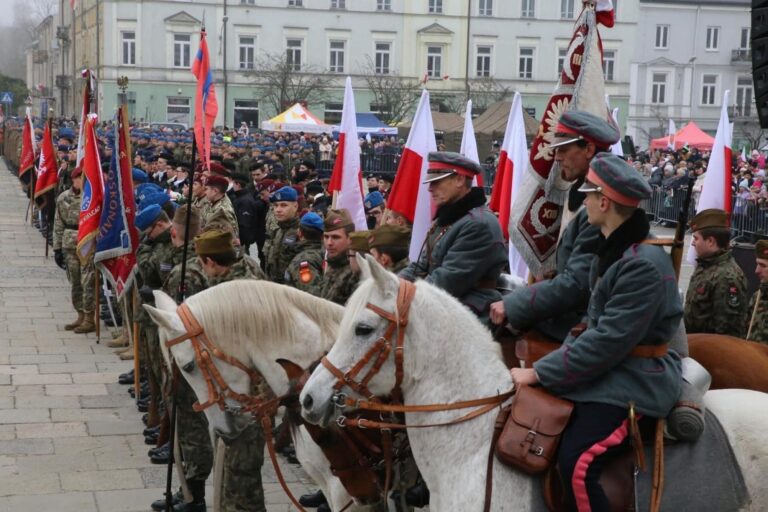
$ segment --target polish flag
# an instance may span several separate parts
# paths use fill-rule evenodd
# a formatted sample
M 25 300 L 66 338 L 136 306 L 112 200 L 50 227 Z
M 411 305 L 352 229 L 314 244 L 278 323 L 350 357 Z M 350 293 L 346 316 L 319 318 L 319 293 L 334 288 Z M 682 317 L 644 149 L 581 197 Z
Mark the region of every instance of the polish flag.
M 667 148 L 673 150 L 675 149 L 675 136 L 677 132 L 676 126 L 674 120 L 670 118 L 668 122 L 668 126 L 667 135 L 668 137 Z
M 460 154 L 471 159 L 477 163 L 480 163 L 475 134 L 471 115 L 472 111 L 472 100 L 468 100 L 466 110 L 464 129 L 460 150 Z M 482 174 L 473 178 L 473 186 L 483 186 Z
M 346 77 L 346 82 L 337 156 L 333 169 L 329 189 L 330 193 L 337 192 L 336 208 L 348 209 L 357 231 L 368 230 L 363 202 L 363 195 L 361 181 L 361 174 L 360 153 L 358 144 L 355 103 L 350 77 Z
M 620 157 L 624 157 L 623 146 L 622 148 L 621 137 L 616 143 L 611 146 L 611 153 Z M 612 109 L 612 117 L 617 128 L 618 128 L 619 124 L 618 117 L 619 111 L 619 107 Z
M 411 130 L 400 160 L 394 182 L 387 203 L 388 208 L 405 216 L 413 225 L 409 255 L 410 261 L 417 261 L 431 224 L 433 208 L 427 185 L 423 183 L 426 179 L 428 164 L 428 153 L 437 150 L 432 117 L 429 102 L 429 92 L 424 88 L 411 126 Z
M 609 28 L 613 27 L 615 22 L 615 12 L 612 0 L 597 0 L 595 9 L 596 13 L 596 22 Z M 587 3 L 595 0 L 583 0 L 583 4 Z
M 724 95 L 719 123 L 706 172 L 699 201 L 696 208 L 697 213 L 705 209 L 718 208 L 730 213 L 732 209 L 731 200 L 731 187 L 732 171 L 731 167 L 732 155 L 732 130 L 728 115 L 728 108 L 730 96 L 730 91 L 726 90 Z M 697 253 L 692 245 L 688 250 L 687 257 L 688 263 L 695 264 Z

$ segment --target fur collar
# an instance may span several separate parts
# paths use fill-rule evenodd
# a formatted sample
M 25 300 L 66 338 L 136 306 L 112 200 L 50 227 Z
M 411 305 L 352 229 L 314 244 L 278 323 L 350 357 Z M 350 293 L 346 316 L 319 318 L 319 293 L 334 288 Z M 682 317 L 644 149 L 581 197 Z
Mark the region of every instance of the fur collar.
M 636 209 L 633 214 L 606 239 L 601 233 L 595 254 L 598 256 L 598 275 L 603 276 L 606 270 L 614 263 L 620 259 L 625 251 L 634 244 L 639 243 L 647 238 L 650 230 L 650 227 L 644 210 Z
M 452 224 L 457 221 L 471 210 L 477 207 L 485 205 L 486 199 L 483 189 L 478 187 L 473 187 L 467 194 L 455 202 L 441 206 L 437 209 L 434 220 L 438 226 L 447 226 Z

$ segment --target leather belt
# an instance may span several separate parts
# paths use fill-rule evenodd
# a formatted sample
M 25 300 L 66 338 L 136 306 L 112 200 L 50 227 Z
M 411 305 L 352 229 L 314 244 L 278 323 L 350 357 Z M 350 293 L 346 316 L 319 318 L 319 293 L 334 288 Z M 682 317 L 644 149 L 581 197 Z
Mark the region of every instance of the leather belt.
M 497 287 L 497 281 L 494 279 L 487 278 L 489 279 L 482 279 L 477 282 L 476 288 L 483 289 L 496 289 Z

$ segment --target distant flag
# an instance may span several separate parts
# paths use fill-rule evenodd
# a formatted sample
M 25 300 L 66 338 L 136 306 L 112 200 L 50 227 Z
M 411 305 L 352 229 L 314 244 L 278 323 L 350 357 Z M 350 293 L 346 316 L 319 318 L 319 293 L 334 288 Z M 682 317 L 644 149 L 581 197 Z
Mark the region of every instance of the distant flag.
M 81 167 L 83 180 L 77 242 L 77 252 L 81 262 L 85 262 L 92 256 L 96 246 L 96 239 L 99 229 L 104 197 L 104 188 L 102 172 L 95 130 L 95 126 L 98 121 L 96 114 L 90 114 L 86 119 L 85 124 L 81 126 L 81 133 L 85 131 L 85 140 L 83 145 L 84 155 Z
M 671 150 L 675 149 L 676 140 L 675 139 L 677 131 L 676 126 L 674 120 L 670 118 L 668 122 L 667 137 L 668 137 L 667 142 L 667 148 Z
M 611 153 L 618 156 L 623 157 L 624 155 L 622 144 L 620 138 L 616 143 L 611 146 Z M 617 128 L 619 127 L 619 108 L 617 107 L 612 110 L 612 118 Z
M 412 262 L 417 260 L 431 224 L 433 210 L 427 184 L 422 183 L 426 180 L 428 164 L 428 153 L 437 150 L 433 123 L 429 101 L 429 92 L 424 89 L 417 107 L 409 135 L 400 160 L 393 185 L 387 203 L 388 208 L 404 216 L 413 223 L 412 235 L 409 253 L 409 257 Z
M 210 67 L 209 54 L 206 38 L 206 32 L 204 27 L 201 31 L 199 48 L 192 65 L 192 72 L 197 80 L 194 128 L 195 138 L 198 149 L 203 157 L 202 160 L 206 169 L 210 169 L 210 146 L 211 132 L 218 110 L 218 106 L 213 79 L 213 74 Z
M 732 209 L 731 198 L 731 189 L 732 171 L 731 167 L 732 157 L 732 129 L 729 121 L 728 110 L 730 91 L 725 90 L 718 127 L 707 167 L 700 197 L 696 207 L 697 212 L 712 208 L 722 209 L 730 213 Z M 687 260 L 690 264 L 695 264 L 697 253 L 692 245 L 688 250 Z
M 36 155 L 36 144 L 29 106 L 27 107 L 22 135 L 22 146 L 19 165 L 19 178 L 25 185 L 29 184 L 31 177 L 30 170 L 34 170 L 35 159 Z
M 40 156 L 37 170 L 37 174 L 35 183 L 34 198 L 39 207 L 42 208 L 48 203 L 48 192 L 53 193 L 57 184 L 58 178 L 58 166 L 52 140 L 51 129 L 51 121 L 49 118 L 45 124 Z
M 464 127 L 464 129 L 459 153 L 465 156 L 480 164 L 479 156 L 472 118 L 472 100 L 468 100 L 467 103 Z M 483 186 L 483 179 L 482 175 L 478 175 L 473 178 L 473 186 Z
M 339 144 L 329 187 L 330 192 L 338 192 L 336 207 L 348 209 L 357 231 L 363 231 L 367 229 L 367 225 L 363 201 L 363 195 L 361 181 L 361 174 L 360 151 L 358 143 L 354 94 L 351 83 L 351 77 L 346 77 L 344 99 L 339 136 Z
M 76 5 L 76 0 L 71 0 L 69 1 L 71 9 L 74 10 Z
M 118 300 L 122 298 L 132 285 L 136 270 L 136 252 L 139 241 L 138 234 L 135 224 L 135 201 L 132 180 L 132 171 L 128 133 L 127 108 L 123 105 L 118 111 L 111 143 L 112 153 L 110 169 L 105 185 L 103 209 L 101 213 L 94 263 L 115 288 Z
M 83 96 L 83 103 L 81 113 L 81 127 L 85 126 L 86 119 L 91 110 L 91 102 L 94 89 L 94 78 L 92 72 L 88 69 L 84 69 L 81 74 L 85 80 Z M 84 153 L 83 144 L 84 146 L 84 130 L 81 128 L 78 138 L 76 168 L 80 168 Z

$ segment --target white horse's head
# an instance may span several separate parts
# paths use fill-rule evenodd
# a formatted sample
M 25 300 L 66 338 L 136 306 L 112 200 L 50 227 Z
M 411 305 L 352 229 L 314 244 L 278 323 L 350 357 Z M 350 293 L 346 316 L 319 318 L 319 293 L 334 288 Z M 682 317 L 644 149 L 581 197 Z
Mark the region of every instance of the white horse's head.
M 173 299 L 163 292 L 155 290 L 155 307 L 143 305 L 158 327 L 160 345 L 166 364 L 170 367 L 172 357 L 180 371 L 182 376 L 191 387 L 202 404 L 211 399 L 204 374 L 200 370 L 194 347 L 192 341 L 188 339 L 170 347 L 166 347 L 166 341 L 185 335 L 187 331 L 177 312 L 177 305 Z M 206 408 L 205 412 L 211 431 L 224 438 L 235 438 L 253 421 L 250 417 L 233 413 L 241 404 L 229 398 L 225 398 L 227 408 L 223 410 L 216 404 Z M 243 371 L 215 357 L 211 359 L 222 375 L 227 375 L 227 384 L 235 393 L 250 394 L 250 376 Z
M 400 283 L 398 277 L 385 269 L 371 257 L 358 255 L 357 260 L 361 270 L 361 283 L 347 303 L 337 339 L 326 358 L 341 371 L 346 372 L 362 359 L 385 334 L 390 322 L 369 308 L 368 304 L 376 306 L 382 310 L 397 315 L 396 304 Z M 300 397 L 303 415 L 307 421 L 325 426 L 336 417 L 338 410 L 334 405 L 336 377 L 322 365 L 319 365 L 304 387 Z M 380 369 L 367 385 L 372 394 L 378 396 L 387 395 L 395 385 L 394 345 L 396 337 L 396 332 L 391 338 L 392 350 Z M 371 362 L 357 375 L 361 380 L 377 357 L 373 357 Z M 346 394 L 352 393 L 352 389 L 346 388 L 341 391 Z

